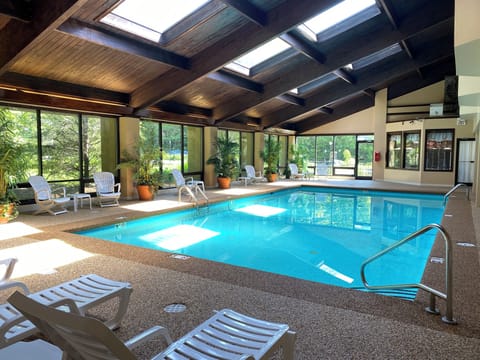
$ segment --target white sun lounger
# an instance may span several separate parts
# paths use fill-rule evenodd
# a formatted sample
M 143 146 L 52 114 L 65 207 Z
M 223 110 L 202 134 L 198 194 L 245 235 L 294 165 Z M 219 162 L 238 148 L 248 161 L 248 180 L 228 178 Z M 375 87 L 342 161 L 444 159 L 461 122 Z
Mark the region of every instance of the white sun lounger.
M 89 274 L 44 290 L 26 295 L 31 298 L 43 304 L 48 305 L 63 299 L 72 299 L 82 314 L 100 304 L 113 299 L 118 298 L 117 308 L 112 318 L 106 321 L 105 325 L 112 329 L 119 327 L 121 321 L 127 310 L 132 288 L 129 283 L 110 280 L 94 274 Z M 10 303 L 0 304 L 0 349 L 35 334 L 38 330 L 30 321 L 26 320 L 24 316 L 14 307 Z M 10 281 L 5 281 L 0 284 L 0 290 L 12 287 Z M 24 286 L 20 286 L 23 290 L 27 289 L 26 284 L 20 283 Z

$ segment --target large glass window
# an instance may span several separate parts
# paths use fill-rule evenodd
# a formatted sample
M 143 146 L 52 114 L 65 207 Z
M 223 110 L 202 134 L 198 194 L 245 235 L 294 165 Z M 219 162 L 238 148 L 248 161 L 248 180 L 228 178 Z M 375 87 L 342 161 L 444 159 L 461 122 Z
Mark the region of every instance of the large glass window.
M 254 133 L 245 132 L 241 132 L 240 153 L 240 167 L 243 169 L 245 165 L 254 165 Z
M 356 148 L 356 135 L 339 135 L 334 137 L 334 175 L 340 175 L 353 176 L 355 170 Z
M 401 133 L 388 133 L 387 136 L 387 157 L 386 168 L 401 168 L 402 144 L 402 137 Z
M 426 171 L 452 171 L 453 167 L 453 149 L 454 129 L 447 129 L 443 130 L 426 130 L 425 168 Z
M 162 143 L 163 159 L 162 164 L 163 170 L 169 170 L 176 169 L 182 171 L 181 165 L 182 165 L 181 157 L 182 149 L 182 130 L 181 125 L 163 123 L 161 124 L 162 136 Z
M 414 132 L 412 133 L 405 133 L 404 136 L 405 151 L 404 154 L 404 169 L 419 169 L 420 144 L 420 132 Z

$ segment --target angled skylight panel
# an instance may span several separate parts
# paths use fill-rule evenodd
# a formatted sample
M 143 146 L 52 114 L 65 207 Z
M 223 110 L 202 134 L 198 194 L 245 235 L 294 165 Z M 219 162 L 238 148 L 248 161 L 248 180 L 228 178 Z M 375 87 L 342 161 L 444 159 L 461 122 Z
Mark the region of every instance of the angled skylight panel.
M 397 43 L 374 53 L 368 55 L 356 61 L 351 64 L 351 70 L 357 70 L 366 67 L 370 65 L 402 51 L 401 46 Z
M 248 76 L 251 75 L 250 70 L 255 66 L 291 48 L 291 46 L 284 41 L 279 38 L 276 38 L 255 49 L 238 58 L 231 63 L 228 64 L 224 67 L 226 68 Z
M 337 34 L 361 23 L 381 13 L 374 0 L 345 0 L 338 4 L 310 19 L 298 27 L 300 31 L 301 31 L 315 41 L 325 40 Z M 350 20 L 347 26 L 335 29 L 335 27 L 346 20 Z M 361 13 L 362 16 L 355 16 Z
M 292 92 L 298 95 L 302 95 L 317 88 L 337 79 L 339 78 L 334 74 L 332 73 L 328 73 L 312 81 L 297 88 L 291 90 L 291 93 Z
M 99 21 L 104 23 L 133 34 L 137 35 L 155 42 L 160 42 L 161 34 L 189 15 L 210 1 L 211 0 L 178 0 L 172 1 L 160 0 L 124 0 L 108 14 Z

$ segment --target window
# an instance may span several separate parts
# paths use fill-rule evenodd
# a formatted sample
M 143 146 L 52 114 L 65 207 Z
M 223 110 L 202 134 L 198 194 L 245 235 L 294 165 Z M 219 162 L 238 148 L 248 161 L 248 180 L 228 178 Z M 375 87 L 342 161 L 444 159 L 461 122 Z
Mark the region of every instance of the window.
M 163 34 L 187 17 L 191 15 L 205 5 L 211 0 L 176 0 L 173 6 L 170 2 L 154 0 L 124 0 L 109 13 L 99 20 L 106 24 L 155 42 L 159 42 L 163 36 Z M 202 17 L 207 16 L 215 10 L 213 9 L 207 14 L 201 14 L 190 26 L 194 25 L 202 20 Z
M 425 167 L 425 171 L 453 171 L 453 149 L 454 129 L 446 129 L 444 130 L 426 130 Z
M 404 169 L 419 169 L 420 144 L 420 132 L 414 132 L 412 133 L 404 133 L 404 142 L 405 146 L 404 155 Z
M 387 159 L 386 168 L 401 168 L 402 144 L 402 133 L 388 133 L 387 136 Z

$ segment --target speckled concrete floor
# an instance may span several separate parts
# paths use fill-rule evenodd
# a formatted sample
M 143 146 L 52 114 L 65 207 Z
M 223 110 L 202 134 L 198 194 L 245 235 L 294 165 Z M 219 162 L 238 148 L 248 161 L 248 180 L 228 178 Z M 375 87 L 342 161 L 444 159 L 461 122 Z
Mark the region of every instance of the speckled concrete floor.
M 178 260 L 165 253 L 82 237 L 67 231 L 149 215 L 191 205 L 177 203 L 176 191 L 163 191 L 154 202 L 144 203 L 122 201 L 119 208 L 96 208 L 92 211 L 85 209 L 57 216 L 44 215 L 34 216 L 24 212 L 16 222 L 0 226 L 0 257 L 15 256 L 20 259 L 14 275 L 35 291 L 87 273 L 96 273 L 106 277 L 130 282 L 134 288 L 128 312 L 117 335 L 124 340 L 153 325 L 159 324 L 168 327 L 174 339 L 179 337 L 209 317 L 215 309 L 229 308 L 268 320 L 287 323 L 297 332 L 296 359 L 475 359 L 480 357 L 479 264 L 479 247 L 462 247 L 455 245 L 460 242 L 479 243 L 475 236 L 480 230 L 480 211 L 472 206 L 462 193 L 455 193 L 448 202 L 443 224 L 452 238 L 454 265 L 454 315 L 459 325 L 445 325 L 438 316 L 427 314 L 423 309 L 428 303 L 428 296 L 421 292 L 413 302 L 295 279 L 197 259 Z M 382 182 L 362 181 L 337 181 L 330 179 L 308 183 L 324 186 L 337 186 L 446 193 L 448 187 L 424 187 Z M 208 196 L 212 201 L 259 192 L 267 192 L 286 186 L 298 186 L 300 182 L 279 182 L 245 187 L 236 186 L 229 190 L 209 189 Z M 424 282 L 443 291 L 444 267 L 430 262 L 426 269 Z M 137 354 L 142 358 L 147 358 L 165 345 L 153 342 Z M 181 313 L 165 313 L 162 308 L 171 303 L 183 303 L 188 309 Z M 443 257 L 444 242 L 439 235 L 431 255 Z M 93 315 L 103 317 L 110 310 L 109 306 L 102 306 Z M 439 300 L 437 304 L 444 315 L 445 311 L 444 302 Z M 9 294 L 0 294 L 0 300 L 4 301 Z

